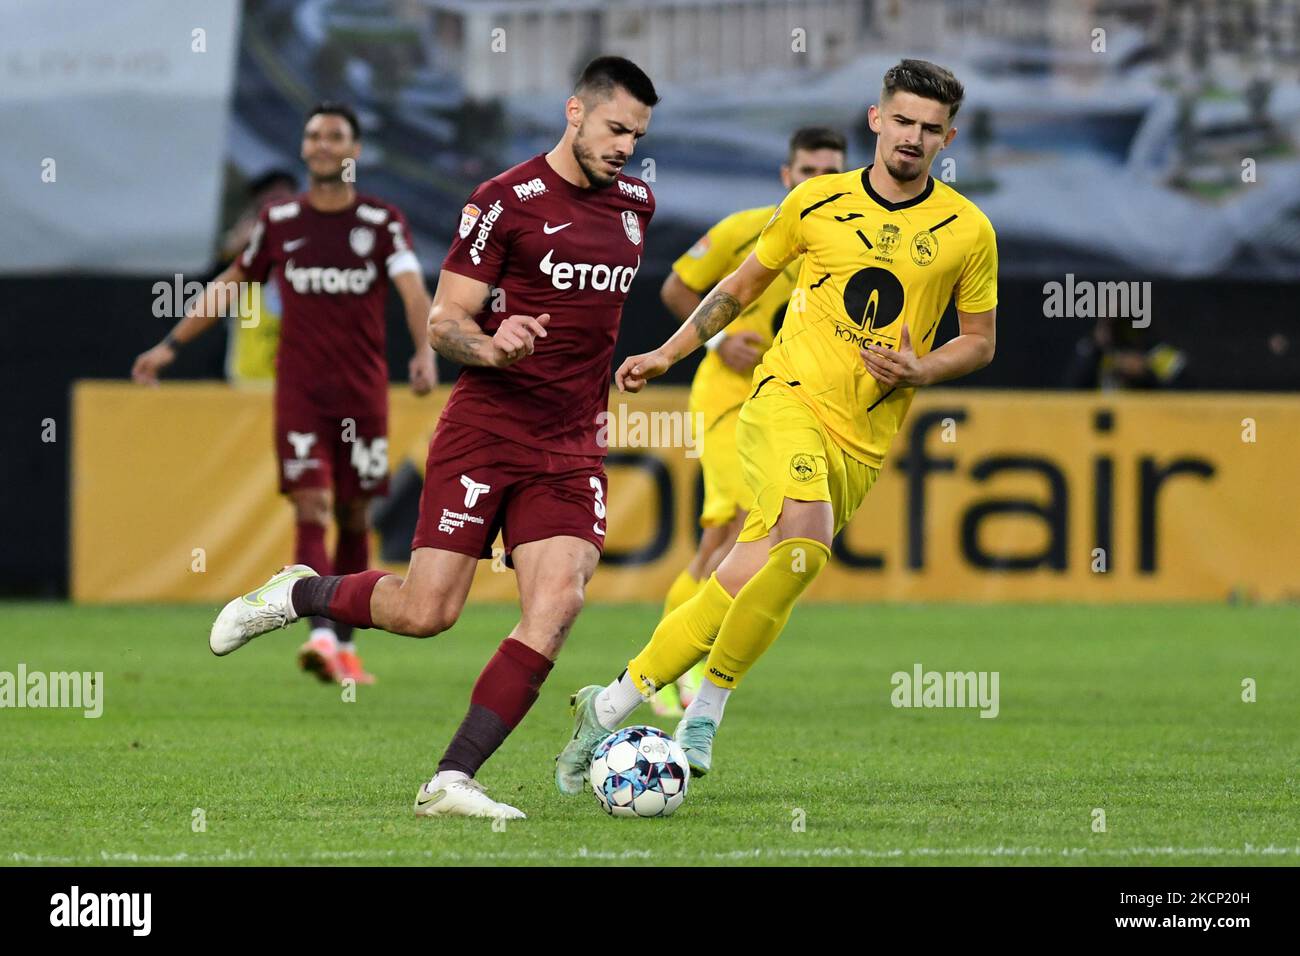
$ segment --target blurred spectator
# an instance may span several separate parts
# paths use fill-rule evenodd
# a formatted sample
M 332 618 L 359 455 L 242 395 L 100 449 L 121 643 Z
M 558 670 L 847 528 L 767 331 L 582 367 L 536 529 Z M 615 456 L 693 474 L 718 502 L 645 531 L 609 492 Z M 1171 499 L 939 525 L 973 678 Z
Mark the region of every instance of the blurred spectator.
M 1150 341 L 1146 329 L 1135 329 L 1130 322 L 1104 316 L 1098 319 L 1090 336 L 1077 341 L 1074 357 L 1065 374 L 1065 385 L 1072 388 L 1109 390 L 1187 387 L 1187 353 L 1167 343 Z
M 278 288 L 274 280 L 256 285 L 247 303 L 241 295 L 239 317 L 230 319 L 226 365 L 226 378 L 234 384 L 273 380 L 275 373 L 275 359 L 279 339 L 281 307 Z M 261 208 L 269 203 L 285 201 L 297 193 L 297 181 L 292 173 L 282 170 L 272 170 L 252 181 L 248 188 L 248 204 L 223 239 L 221 253 L 223 265 L 241 253 L 247 244 Z

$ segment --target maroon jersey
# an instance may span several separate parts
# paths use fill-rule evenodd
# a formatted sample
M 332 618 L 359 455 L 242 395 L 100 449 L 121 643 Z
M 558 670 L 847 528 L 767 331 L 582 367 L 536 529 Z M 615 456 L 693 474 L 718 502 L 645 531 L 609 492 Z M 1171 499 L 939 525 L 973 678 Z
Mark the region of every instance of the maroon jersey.
M 510 314 L 550 315 L 546 337 L 536 339 L 534 353 L 506 368 L 465 367 L 443 411 L 444 419 L 473 426 L 541 450 L 577 455 L 602 455 L 606 452 L 597 441 L 598 414 L 607 410 L 612 358 L 623 305 L 643 257 L 645 231 L 656 207 L 652 193 L 641 181 L 621 175 L 608 189 L 582 189 L 561 178 L 541 154 L 479 185 L 463 210 L 458 231 L 442 268 L 495 286 L 477 321 L 490 336 Z
M 250 281 L 265 281 L 273 272 L 281 294 L 282 310 L 276 381 L 277 399 L 290 397 L 327 414 L 353 415 L 387 409 L 386 324 L 384 310 L 390 276 L 419 269 L 405 217 L 394 206 L 360 194 L 352 206 L 336 213 L 314 210 L 304 193 L 293 200 L 263 207 L 249 242 L 239 261 Z

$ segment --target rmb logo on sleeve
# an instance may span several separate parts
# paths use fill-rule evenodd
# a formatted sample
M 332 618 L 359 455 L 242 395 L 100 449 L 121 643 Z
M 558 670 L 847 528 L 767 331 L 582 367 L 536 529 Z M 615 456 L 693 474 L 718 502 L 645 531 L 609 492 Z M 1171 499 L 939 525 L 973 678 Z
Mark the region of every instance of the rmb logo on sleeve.
M 617 183 L 621 193 L 626 196 L 636 199 L 644 203 L 649 203 L 649 193 L 646 187 L 642 184 L 629 182 L 619 179 Z
M 546 186 L 540 178 L 535 178 L 524 183 L 517 184 L 512 187 L 517 197 L 521 201 L 526 201 L 547 192 Z

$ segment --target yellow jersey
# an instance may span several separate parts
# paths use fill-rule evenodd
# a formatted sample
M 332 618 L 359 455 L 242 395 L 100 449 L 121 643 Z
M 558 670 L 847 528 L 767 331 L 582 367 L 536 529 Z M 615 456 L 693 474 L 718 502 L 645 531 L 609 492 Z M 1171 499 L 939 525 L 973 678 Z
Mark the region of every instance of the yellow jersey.
M 275 377 L 275 361 L 279 343 L 281 306 L 278 288 L 273 281 L 253 284 L 252 298 L 246 309 L 244 298 L 240 297 L 240 314 L 230 322 L 226 363 L 226 378 L 233 383 L 272 381 Z
M 754 388 L 770 376 L 787 382 L 849 455 L 879 468 L 909 408 L 915 388 L 899 387 L 884 392 L 868 371 L 858 351 L 871 343 L 898 349 L 905 322 L 916 355 L 930 352 L 940 318 L 955 293 L 957 309 L 975 314 L 993 309 L 997 302 L 997 254 L 994 230 L 986 216 L 970 201 L 945 184 L 930 179 L 921 195 L 895 204 L 884 199 L 870 186 L 867 168 L 807 179 L 788 194 L 761 232 L 753 252 L 767 269 L 783 269 L 802 255 L 802 264 L 780 334 L 753 374 Z
M 672 269 L 686 286 L 705 295 L 722 279 L 736 270 L 752 251 L 761 231 L 778 207 L 770 205 L 737 212 L 719 221 L 684 254 L 673 263 Z M 751 379 L 749 373 L 738 373 L 724 362 L 715 351 L 709 350 L 696 371 L 690 394 L 690 411 L 703 413 L 706 431 L 728 412 L 738 409 L 748 395 Z M 791 261 L 782 272 L 727 328 L 728 335 L 748 330 L 761 336 L 760 352 L 770 347 L 798 275 L 798 261 Z

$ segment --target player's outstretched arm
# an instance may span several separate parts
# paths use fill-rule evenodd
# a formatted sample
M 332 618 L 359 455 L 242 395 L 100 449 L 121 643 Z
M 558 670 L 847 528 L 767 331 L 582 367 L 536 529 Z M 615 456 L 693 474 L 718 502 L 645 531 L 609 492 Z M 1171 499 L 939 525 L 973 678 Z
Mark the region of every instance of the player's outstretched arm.
M 659 376 L 722 330 L 768 287 L 781 271 L 768 269 L 751 253 L 735 271 L 720 281 L 669 339 L 653 352 L 632 356 L 625 360 L 615 374 L 615 381 L 620 391 L 639 392 L 650 379 Z
M 873 345 L 859 351 L 868 370 L 884 389 L 930 385 L 964 376 L 991 363 L 995 350 L 996 308 L 982 313 L 969 313 L 958 310 L 959 335 L 926 355 L 918 358 L 913 349 L 909 332 L 905 324 L 898 350 Z
M 428 321 L 430 343 L 437 353 L 462 365 L 505 367 L 533 353 L 535 340 L 547 336 L 545 327 L 550 319 L 549 313 L 536 316 L 510 315 L 490 337 L 473 318 L 482 311 L 490 292 L 489 284 L 444 269 L 440 275 Z
M 709 349 L 716 351 L 723 363 L 739 373 L 749 374 L 762 356 L 762 336 L 751 330 L 743 330 L 738 333 L 729 335 L 723 330 L 706 343 Z M 662 303 L 679 323 L 685 321 L 701 303 L 702 295 L 688 286 L 676 272 L 671 272 L 661 288 L 660 296 Z
M 159 372 L 174 361 L 181 346 L 199 336 L 225 315 L 231 305 L 239 303 L 238 284 L 245 280 L 246 275 L 237 260 L 207 284 L 203 293 L 195 298 L 186 309 L 186 313 L 161 342 L 137 357 L 132 368 L 132 379 L 138 384 L 157 385 Z
M 438 383 L 436 362 L 429 341 L 429 330 L 427 322 L 432 305 L 423 276 L 417 268 L 394 275 L 392 281 L 402 299 L 408 326 L 414 346 L 414 352 L 408 369 L 411 386 L 416 395 L 425 395 Z

